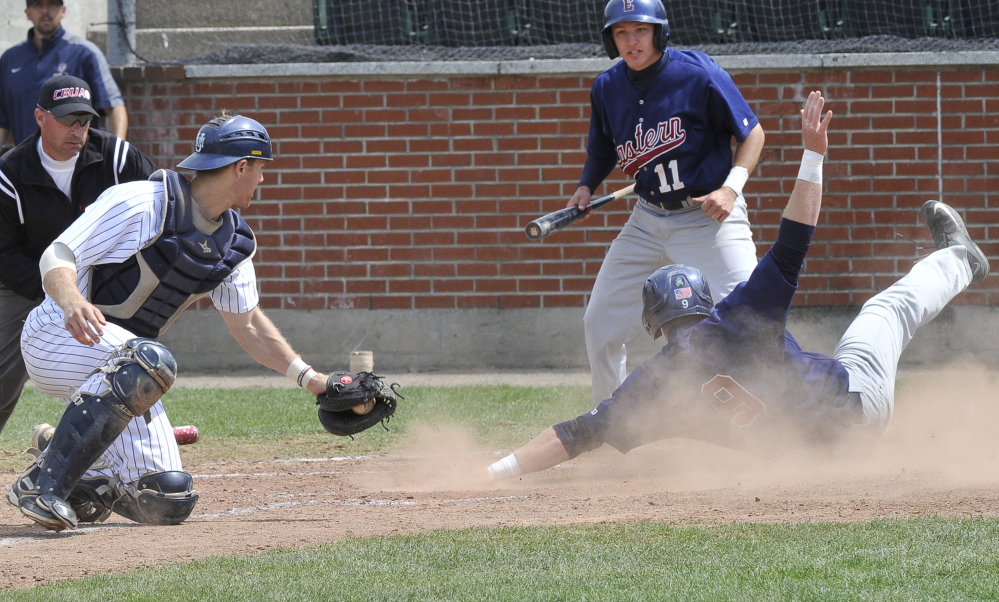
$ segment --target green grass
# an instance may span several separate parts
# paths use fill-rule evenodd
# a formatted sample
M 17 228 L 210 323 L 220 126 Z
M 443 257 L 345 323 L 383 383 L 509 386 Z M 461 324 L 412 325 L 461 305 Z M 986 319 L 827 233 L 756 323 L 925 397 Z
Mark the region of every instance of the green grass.
M 176 600 L 186 602 L 209 600 L 798 600 L 999 600 L 999 519 L 918 519 L 842 524 L 790 524 L 683 525 L 651 523 L 565 527 L 484 529 L 427 532 L 419 535 L 347 540 L 298 550 L 280 550 L 249 557 L 223 557 L 64 582 L 31 589 L 0 592 L 0 600 Z M 586 387 L 530 388 L 502 387 L 406 388 L 398 415 L 390 422 L 391 431 L 373 429 L 352 440 L 329 436 L 320 428 L 311 399 L 299 390 L 173 390 L 165 402 L 175 424 L 198 424 L 203 441 L 183 448 L 186 460 L 208 461 L 233 457 L 245 459 L 379 453 L 408 440 L 419 423 L 451 423 L 469 430 L 479 443 L 499 449 L 516 447 L 547 426 L 591 409 Z M 56 420 L 62 407 L 30 389 L 0 438 L 0 468 L 13 471 L 28 464 L 23 452 L 34 423 Z
M 202 438 L 197 445 L 182 447 L 185 461 L 196 462 L 236 459 L 255 460 L 296 457 L 320 457 L 379 453 L 405 438 L 413 424 L 456 424 L 470 430 L 481 443 L 503 449 L 519 446 L 546 426 L 575 416 L 593 408 L 587 387 L 540 387 L 481 386 L 448 388 L 406 387 L 400 390 L 405 397 L 400 403 L 400 409 L 388 424 L 389 431 L 376 427 L 351 439 L 330 436 L 319 425 L 314 399 L 305 392 L 295 389 L 174 389 L 163 399 L 173 425 L 197 424 Z M 29 387 L 0 437 L 0 471 L 20 471 L 30 462 L 23 452 L 28 445 L 34 425 L 44 422 L 55 424 L 63 411 L 60 403 Z
M 146 569 L 0 594 L 0 600 L 154 601 L 235 600 L 567 600 L 791 601 L 898 600 L 999 600 L 999 522 L 995 519 L 944 520 L 927 518 L 847 524 L 680 526 L 655 523 L 566 527 L 483 529 L 431 532 L 413 536 L 355 539 L 301 550 L 271 552 L 252 557 L 214 558 L 156 569 Z

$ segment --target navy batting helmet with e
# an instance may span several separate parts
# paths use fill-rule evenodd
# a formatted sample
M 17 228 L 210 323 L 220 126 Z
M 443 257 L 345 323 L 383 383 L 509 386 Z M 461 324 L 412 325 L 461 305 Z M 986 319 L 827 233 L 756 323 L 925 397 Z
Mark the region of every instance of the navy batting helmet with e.
M 258 121 L 239 115 L 216 117 L 200 128 L 195 143 L 195 152 L 179 163 L 177 167 L 195 170 L 211 170 L 225 166 L 245 158 L 259 159 L 268 161 L 272 160 L 271 140 L 266 130 Z
M 707 281 L 698 269 L 682 265 L 670 265 L 658 269 L 647 279 L 643 291 L 643 307 L 642 323 L 654 340 L 663 334 L 668 323 L 683 317 L 695 315 L 708 316 L 713 306 L 713 301 Z
M 604 26 L 601 33 L 604 48 L 610 59 L 618 58 L 619 54 L 612 33 L 611 29 L 614 24 L 625 22 L 640 22 L 653 24 L 655 28 L 654 42 L 657 49 L 664 50 L 668 44 L 669 36 L 669 24 L 665 8 L 660 0 L 610 0 L 605 7 L 604 16 Z

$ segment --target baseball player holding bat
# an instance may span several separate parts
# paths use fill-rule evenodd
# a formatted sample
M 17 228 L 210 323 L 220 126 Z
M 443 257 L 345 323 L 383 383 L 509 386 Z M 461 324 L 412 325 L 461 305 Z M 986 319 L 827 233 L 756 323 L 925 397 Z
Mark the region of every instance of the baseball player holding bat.
M 178 369 L 174 355 L 156 339 L 191 304 L 207 295 L 218 309 L 235 340 L 259 363 L 284 374 L 315 395 L 325 394 L 329 380 L 302 361 L 260 308 L 252 257 L 256 248 L 254 234 L 235 210 L 248 208 L 272 155 L 270 136 L 262 125 L 249 117 L 223 115 L 208 122 L 198 133 L 194 152 L 178 165 L 197 173 L 190 183 L 174 171 L 158 170 L 147 180 L 113 186 L 47 248 L 39 261 L 46 298 L 27 318 L 20 343 L 30 378 L 40 390 L 61 400 L 67 408 L 43 451 L 7 492 L 7 501 L 30 519 L 50 530 L 74 529 L 78 523 L 105 520 L 112 511 L 137 522 L 174 525 L 188 518 L 198 500 L 190 475 L 183 470 L 173 429 L 159 399 L 173 384 Z M 337 388 L 350 382 L 350 375 L 341 375 Z
M 610 247 L 600 269 L 583 317 L 594 399 L 598 402 L 610 396 L 627 375 L 626 344 L 641 332 L 640 288 L 650 272 L 668 263 L 681 263 L 698 267 L 705 274 L 719 301 L 749 275 L 757 260 L 742 189 L 760 156 L 765 137 L 763 129 L 729 75 L 704 53 L 668 48 L 669 22 L 661 0 L 609 0 L 604 13 L 603 43 L 610 59 L 620 56 L 623 60 L 597 77 L 591 91 L 591 117 L 586 160 L 578 188 L 566 207 L 586 208 L 593 192 L 618 165 L 634 182 L 639 199 L 628 221 Z M 733 137 L 737 141 L 734 157 L 731 146 Z
M 892 416 L 898 359 L 918 327 L 932 320 L 961 290 L 989 275 L 989 261 L 970 237 L 959 214 L 939 201 L 927 201 L 921 208 L 937 248 L 896 283 L 868 301 L 842 337 L 832 357 L 802 351 L 785 325 L 819 215 L 822 197 L 822 164 L 832 112 L 824 113 L 821 93 L 811 92 L 802 112 L 803 159 L 794 188 L 783 214 L 777 239 L 748 279 L 716 304 L 700 270 L 677 264 L 657 269 L 646 282 L 643 293 L 643 323 L 653 339 L 665 335 L 667 343 L 660 353 L 635 370 L 618 389 L 591 412 L 546 429 L 532 441 L 487 469 L 494 479 L 546 469 L 606 443 L 623 452 L 656 440 L 680 436 L 743 449 L 762 442 L 768 445 L 804 441 L 814 444 L 859 443 L 882 432 Z

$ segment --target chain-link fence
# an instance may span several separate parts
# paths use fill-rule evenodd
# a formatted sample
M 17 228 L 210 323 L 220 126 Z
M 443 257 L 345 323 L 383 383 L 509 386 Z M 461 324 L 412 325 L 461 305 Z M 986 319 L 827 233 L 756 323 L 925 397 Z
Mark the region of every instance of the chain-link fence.
M 236 3 L 211 3 L 192 0 L 108 0 L 125 6 L 118 23 L 109 23 L 109 31 L 126 31 L 134 13 L 134 34 L 126 37 L 139 60 L 148 63 L 251 63 L 436 60 L 506 60 L 528 58 L 582 58 L 603 56 L 600 36 L 605 0 L 241 0 Z M 999 3 L 995 0 L 665 0 L 674 46 L 701 48 L 713 54 L 864 52 L 995 49 L 999 43 Z

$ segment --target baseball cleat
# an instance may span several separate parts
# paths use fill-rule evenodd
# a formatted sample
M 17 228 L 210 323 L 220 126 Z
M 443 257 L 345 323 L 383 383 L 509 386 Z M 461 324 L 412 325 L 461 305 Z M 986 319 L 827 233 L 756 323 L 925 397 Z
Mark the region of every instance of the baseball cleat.
M 958 213 L 954 209 L 942 202 L 934 200 L 929 200 L 921 206 L 928 226 L 938 250 L 957 245 L 964 246 L 967 250 L 967 259 L 972 271 L 972 282 L 978 282 L 985 278 L 990 272 L 990 267 L 988 259 L 979 247 L 971 239 L 964 222 Z
M 40 525 L 50 530 L 57 531 L 76 528 L 78 521 L 76 513 L 66 501 L 50 493 L 40 495 L 35 485 L 35 481 L 41 469 L 36 460 L 6 492 L 6 499 L 10 505 L 19 509 L 23 515 Z
M 32 434 L 31 441 L 31 447 L 41 452 L 45 450 L 51 440 L 55 427 L 47 423 L 36 425 Z

